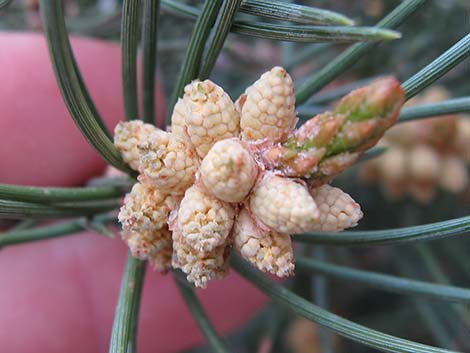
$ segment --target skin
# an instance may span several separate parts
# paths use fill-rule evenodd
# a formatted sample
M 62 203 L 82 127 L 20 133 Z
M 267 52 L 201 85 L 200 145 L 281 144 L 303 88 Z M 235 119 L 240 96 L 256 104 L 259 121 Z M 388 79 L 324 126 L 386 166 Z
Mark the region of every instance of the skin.
M 113 317 L 127 250 L 119 238 L 110 239 L 90 232 L 83 232 L 77 235 L 2 249 L 0 253 L 0 345 L 5 352 L 92 353 L 107 352 Z M 52 72 L 44 39 L 40 35 L 2 33 L 0 37 L 0 132 L 0 182 L 30 185 L 57 186 L 81 185 L 88 179 L 103 172 L 106 164 L 86 143 L 74 125 L 63 103 Z M 203 339 L 175 286 L 171 275 L 161 276 L 148 269 L 141 306 L 138 341 L 139 352 L 168 353 L 202 343 Z M 75 38 L 72 43 L 85 81 L 100 113 L 110 129 L 123 117 L 120 71 L 120 48 L 116 45 L 94 40 Z M 226 280 L 212 282 L 207 290 L 200 290 L 198 294 L 211 319 L 220 333 L 227 333 L 238 327 L 254 315 L 266 300 L 265 296 L 235 274 L 231 274 Z M 163 118 L 163 106 L 161 96 L 157 94 L 159 120 Z

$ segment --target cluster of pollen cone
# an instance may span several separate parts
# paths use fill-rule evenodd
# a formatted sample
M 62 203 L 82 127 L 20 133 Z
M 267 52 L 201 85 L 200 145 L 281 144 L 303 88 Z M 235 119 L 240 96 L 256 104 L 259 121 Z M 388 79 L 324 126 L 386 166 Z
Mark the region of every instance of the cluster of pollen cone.
M 232 248 L 261 270 L 282 277 L 290 275 L 295 271 L 291 234 L 314 231 L 339 231 L 356 225 L 362 215 L 359 205 L 346 193 L 327 184 L 331 179 L 355 162 L 360 154 L 377 143 L 383 134 L 396 120 L 404 100 L 403 90 L 394 78 L 386 78 L 352 92 L 341 100 L 333 110 L 314 117 L 295 130 L 297 121 L 293 81 L 284 68 L 275 67 L 265 73 L 234 102 L 224 90 L 209 80 L 192 82 L 185 87 L 184 95 L 174 107 L 169 131 L 162 131 L 154 126 L 137 121 L 119 123 L 115 130 L 115 144 L 128 164 L 139 173 L 138 181 L 126 196 L 119 214 L 123 238 L 135 257 L 149 260 L 155 270 L 166 272 L 170 267 L 182 269 L 188 280 L 198 287 L 206 287 L 209 280 L 224 277 L 228 270 L 228 259 Z
M 384 193 L 389 199 L 398 200 L 409 194 L 415 201 L 424 204 L 430 203 L 434 198 L 438 187 L 448 192 L 457 194 L 462 192 L 468 187 L 470 179 L 468 169 L 470 162 L 470 119 L 464 116 L 447 115 L 434 118 L 414 121 L 398 125 L 389 130 L 380 142 L 380 146 L 386 147 L 387 151 L 381 156 L 365 163 L 360 170 L 361 179 L 366 183 L 379 184 Z M 437 86 L 429 89 L 409 102 L 410 105 L 432 103 L 448 99 L 449 95 L 444 88 Z

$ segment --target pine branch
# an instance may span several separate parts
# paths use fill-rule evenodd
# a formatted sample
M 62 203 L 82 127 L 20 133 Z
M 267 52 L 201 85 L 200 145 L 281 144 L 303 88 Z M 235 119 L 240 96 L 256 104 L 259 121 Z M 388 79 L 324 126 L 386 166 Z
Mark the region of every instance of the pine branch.
M 244 0 L 240 10 L 245 13 L 261 17 L 273 19 L 288 22 L 307 24 L 332 25 L 343 25 L 350 26 L 354 24 L 353 20 L 339 13 L 314 7 L 302 5 L 283 2 L 275 0 Z
M 15 201 L 35 202 L 45 204 L 65 202 L 92 201 L 122 197 L 126 190 L 124 188 L 113 186 L 87 187 L 65 188 L 67 187 L 41 187 L 27 186 L 4 184 L 0 184 L 0 199 Z
M 293 239 L 300 242 L 321 243 L 332 245 L 391 245 L 402 244 L 412 242 L 421 242 L 435 240 L 468 234 L 470 231 L 470 216 L 467 216 L 446 221 L 411 227 L 382 230 L 372 231 L 346 231 L 338 233 L 330 233 L 326 232 L 316 233 L 308 233 L 295 235 Z
M 279 304 L 306 318 L 335 332 L 347 338 L 381 351 L 396 353 L 402 352 L 411 353 L 450 353 L 451 351 L 444 349 L 433 347 L 395 337 L 363 326 L 352 322 L 319 307 L 298 296 L 289 290 L 269 280 L 265 275 L 257 271 L 238 257 L 232 256 L 232 265 L 235 270 Z
M 58 0 L 40 0 L 40 9 L 50 54 L 56 78 L 65 103 L 75 123 L 91 146 L 110 164 L 123 171 L 134 175 L 133 171 L 123 162 L 120 154 L 112 143 L 111 138 L 91 99 L 82 79 L 74 58 L 66 30 L 62 5 L 62 1 Z
M 459 98 L 455 98 L 440 102 L 406 107 L 401 110 L 399 119 L 397 123 L 429 118 L 444 115 L 466 113 L 470 112 L 470 97 L 463 97 Z M 302 121 L 330 109 L 324 106 L 308 105 L 310 106 L 301 106 L 298 110 L 298 114 Z
M 132 0 L 123 0 L 122 5 L 121 43 L 122 57 L 122 62 L 121 66 L 122 70 L 122 76 L 124 101 L 125 115 L 127 120 L 137 119 L 139 117 L 137 93 L 137 57 L 138 37 L 139 19 L 140 1 Z
M 328 26 L 330 27 L 317 26 L 283 25 L 258 22 L 250 22 L 240 21 L 234 23 L 232 28 L 235 33 L 274 40 L 309 43 L 320 42 L 348 43 L 355 42 L 372 42 L 384 40 L 392 40 L 400 38 L 401 34 L 395 31 L 382 29 L 375 27 L 352 27 Z
M 99 215 L 91 219 L 83 218 L 75 219 L 71 221 L 64 222 L 57 224 L 24 229 L 16 229 L 4 233 L 0 233 L 0 247 L 16 245 L 26 243 L 50 239 L 58 237 L 73 235 L 80 232 L 90 229 L 90 224 L 95 223 L 99 223 L 103 225 L 114 222 L 116 219 L 115 215 L 103 214 L 105 215 Z
M 374 43 L 365 42 L 353 45 L 347 49 L 341 54 L 334 59 L 327 65 L 312 75 L 306 78 L 305 82 L 296 90 L 296 100 L 297 104 L 301 104 L 308 100 L 313 94 L 319 91 L 325 86 L 348 69 L 371 49 L 374 48 Z M 375 25 L 380 28 L 396 28 L 404 21 L 410 17 L 418 8 L 425 4 L 426 0 L 407 0 L 402 2 L 391 12 L 379 22 Z
M 360 27 L 338 26 L 334 27 L 295 25 L 286 25 L 274 24 L 263 22 L 251 22 L 235 20 L 231 28 L 231 32 L 240 34 L 268 39 L 298 42 L 344 42 L 367 41 L 392 40 L 400 38 L 400 34 L 396 31 L 374 27 Z M 174 0 L 162 0 L 162 4 L 168 9 L 178 15 L 190 18 L 196 17 L 201 11 L 191 6 L 186 5 Z
M 142 104 L 143 120 L 147 123 L 153 124 L 155 115 L 155 79 L 157 63 L 157 45 L 159 18 L 160 0 L 144 0 L 142 32 L 142 74 L 141 78 L 142 84 Z
M 456 302 L 470 303 L 470 289 L 463 288 L 447 285 L 436 284 L 389 275 L 368 271 L 359 270 L 306 258 L 300 256 L 296 256 L 296 268 L 302 272 L 312 272 L 322 274 L 326 276 L 357 283 L 387 291 L 391 291 L 408 295 L 415 295 L 426 296 L 430 298 Z
M 329 309 L 329 299 L 330 288 L 329 281 L 321 274 L 317 274 L 311 277 L 311 295 L 314 299 L 314 303 L 320 307 L 327 310 Z M 332 334 L 322 327 L 319 327 L 319 333 L 320 341 L 323 353 L 333 353 L 333 349 Z M 323 261 L 327 260 L 327 254 L 323 246 L 315 246 L 312 252 L 314 257 L 319 260 Z M 298 268 L 297 263 L 297 258 L 296 261 L 296 268 Z
M 97 214 L 111 211 L 119 207 L 120 203 L 115 201 L 102 201 L 75 203 L 59 204 L 54 206 L 28 202 L 0 200 L 0 219 L 23 219 L 27 218 L 44 219 L 67 218 L 77 216 L 92 216 Z
M 450 48 L 429 64 L 407 80 L 402 85 L 406 93 L 406 99 L 408 100 L 420 92 L 470 56 L 470 35 L 469 33 Z
M 146 267 L 146 262 L 136 259 L 129 253 L 127 256 L 126 264 L 122 278 L 120 292 L 113 323 L 109 352 L 112 353 L 129 353 L 137 352 L 136 347 L 138 321 L 140 304 Z
M 470 97 L 462 97 L 448 100 L 441 102 L 415 106 L 402 109 L 398 122 L 405 122 L 420 119 L 444 115 L 470 112 Z
M 219 9 L 221 5 L 221 0 L 205 0 L 204 5 L 193 30 L 182 67 L 173 94 L 170 104 L 170 108 L 174 106 L 177 100 L 183 93 L 184 87 L 190 82 L 197 77 L 200 67 L 204 47 L 213 24 L 216 18 Z
M 174 271 L 175 284 L 176 282 L 181 294 L 193 316 L 197 324 L 206 338 L 207 342 L 215 353 L 228 353 L 229 351 L 222 338 L 219 336 L 210 322 L 193 289 L 182 275 Z
M 235 16 L 242 1 L 243 0 L 225 0 L 222 5 L 219 12 L 218 17 L 212 30 L 212 35 L 209 41 L 208 49 L 202 67 L 200 71 L 199 78 L 203 80 L 209 77 L 212 70 L 216 62 L 218 56 L 224 44 L 233 22 Z

